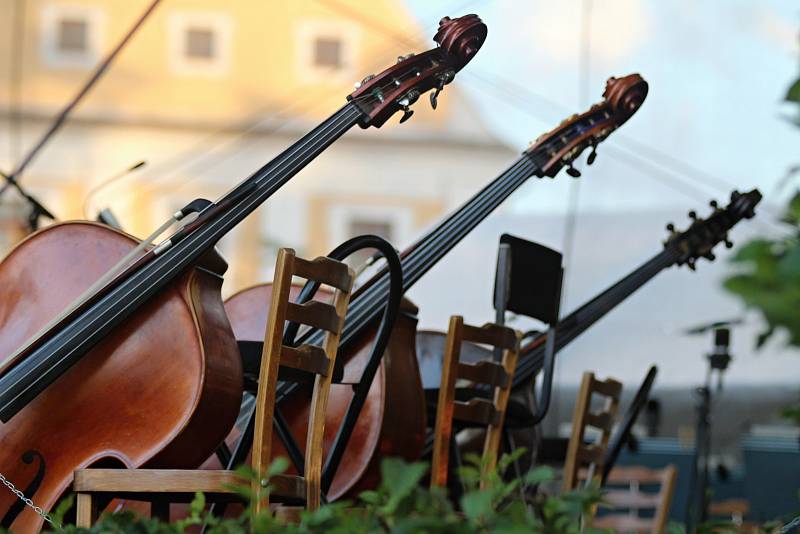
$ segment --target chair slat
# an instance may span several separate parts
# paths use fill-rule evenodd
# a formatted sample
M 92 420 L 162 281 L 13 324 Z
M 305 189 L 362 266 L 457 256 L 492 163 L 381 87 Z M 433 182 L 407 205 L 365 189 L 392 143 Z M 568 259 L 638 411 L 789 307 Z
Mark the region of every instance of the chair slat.
M 340 318 L 332 305 L 317 301 L 310 301 L 301 305 L 289 302 L 286 311 L 286 320 L 300 323 L 331 332 L 337 332 L 340 324 Z
M 295 275 L 310 280 L 317 281 L 344 291 L 348 291 L 352 283 L 352 273 L 347 264 L 330 259 L 326 257 L 318 257 L 313 260 L 306 260 L 295 256 L 293 270 Z
M 249 483 L 232 471 L 210 470 L 150 469 L 82 469 L 76 471 L 74 477 L 74 490 L 80 492 L 122 492 L 155 493 L 173 492 L 236 493 L 230 486 L 235 485 L 241 486 Z
M 596 529 L 607 530 L 611 530 L 615 532 L 625 532 L 648 533 L 652 532 L 654 527 L 654 521 L 651 519 L 642 518 L 628 515 L 615 514 L 608 515 L 594 519 L 591 526 Z
M 610 379 L 602 381 L 593 379 L 591 386 L 591 391 L 609 397 L 619 397 L 622 390 L 622 384 L 616 380 Z
M 453 418 L 457 420 L 462 421 L 485 425 L 493 425 L 498 423 L 500 415 L 492 402 L 485 399 L 477 398 L 473 398 L 468 403 L 460 402 L 454 402 L 453 413 Z
M 615 508 L 632 509 L 640 510 L 645 509 L 656 509 L 661 501 L 660 495 L 656 493 L 645 493 L 640 491 L 626 490 L 606 490 L 603 495 L 603 499 Z
M 611 430 L 614 422 L 613 417 L 609 413 L 605 412 L 598 413 L 587 413 L 585 417 L 585 423 L 600 430 Z
M 317 346 L 307 345 L 305 344 L 298 347 L 293 347 L 282 345 L 281 350 L 280 365 L 324 376 L 328 376 L 329 360 L 323 349 Z
M 659 484 L 663 483 L 665 476 L 665 469 L 653 469 L 642 466 L 616 466 L 611 470 L 607 479 L 607 484 L 611 485 L 628 484 L 632 482 L 636 482 L 641 485 L 652 484 Z
M 515 350 L 517 346 L 517 334 L 512 328 L 501 326 L 496 324 L 488 323 L 479 328 L 470 325 L 464 324 L 463 329 L 462 341 L 467 341 L 489 345 L 507 350 Z
M 490 361 L 484 360 L 473 364 L 463 363 L 458 363 L 457 374 L 458 378 L 463 379 L 482 384 L 487 384 L 495 387 L 499 387 L 503 388 L 508 386 L 510 381 L 510 377 L 501 364 Z
M 605 452 L 605 447 L 594 445 L 584 445 L 578 449 L 577 454 L 578 459 L 582 462 L 599 464 L 603 461 Z

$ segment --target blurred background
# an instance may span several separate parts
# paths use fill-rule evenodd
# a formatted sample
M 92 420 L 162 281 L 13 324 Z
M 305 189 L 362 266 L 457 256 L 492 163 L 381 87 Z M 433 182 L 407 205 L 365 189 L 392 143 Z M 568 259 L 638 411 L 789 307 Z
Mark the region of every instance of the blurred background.
M 308 0 L 278 1 L 163 0 L 99 81 L 19 179 L 60 220 L 93 218 L 108 208 L 127 232 L 142 238 L 193 198 L 217 198 L 343 104 L 355 81 L 394 62 L 397 56 L 429 48 L 440 18 L 478 12 L 490 29 L 482 52 L 443 93 L 438 110 L 419 104 L 414 119 L 398 128 L 394 120 L 378 131 L 351 131 L 301 173 L 219 245 L 230 264 L 224 294 L 270 279 L 277 248 L 290 245 L 303 255 L 322 255 L 351 235 L 376 232 L 402 249 L 506 168 L 534 138 L 601 99 L 607 78 L 639 72 L 650 82 L 650 94 L 638 114 L 599 148 L 597 162 L 576 181 L 563 173 L 554 180 L 530 180 L 408 293 L 420 309 L 420 327 L 444 330 L 449 315 L 458 313 L 474 324 L 492 319 L 491 297 L 499 234 L 506 232 L 564 251 L 566 266 L 564 313 L 574 309 L 660 251 L 669 221 L 684 229 L 689 209 L 706 215 L 710 199 L 726 202 L 731 191 L 759 188 L 765 196 L 756 218 L 732 231 L 733 242 L 780 234 L 779 215 L 796 184 L 786 185 L 787 172 L 798 163 L 797 135 L 782 101 L 798 70 L 800 9 L 794 0 L 720 0 L 700 3 L 689 0 L 539 1 Z M 545 428 L 555 434 L 569 420 L 574 389 L 585 369 L 616 378 L 635 389 L 652 362 L 660 366 L 655 395 L 664 407 L 662 435 L 690 439 L 694 425 L 694 388 L 705 381 L 711 334 L 690 336 L 684 330 L 700 323 L 741 318 L 732 335 L 733 361 L 714 403 L 714 442 L 719 462 L 737 466 L 742 460 L 741 435 L 799 437 L 795 427 L 780 418 L 780 409 L 797 401 L 800 355 L 779 334 L 756 352 L 754 342 L 765 326 L 721 285 L 732 270 L 728 251 L 720 250 L 715 263 L 701 262 L 697 272 L 675 267 L 661 274 L 560 354 L 557 373 L 558 399 Z M 148 5 L 150 0 L 0 0 L 0 170 L 12 171 Z M 0 195 L 0 248 L 5 252 L 28 233 L 28 204 L 10 188 Z M 524 330 L 537 325 L 518 317 L 511 324 Z M 125 172 L 141 160 L 146 166 Z

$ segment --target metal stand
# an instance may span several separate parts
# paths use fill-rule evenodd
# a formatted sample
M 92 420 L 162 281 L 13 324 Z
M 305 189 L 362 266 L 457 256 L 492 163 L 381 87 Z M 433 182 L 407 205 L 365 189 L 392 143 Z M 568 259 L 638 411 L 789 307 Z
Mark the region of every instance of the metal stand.
M 712 384 L 715 373 L 717 380 L 717 392 L 721 392 L 723 385 L 723 373 L 727 369 L 732 358 L 729 353 L 730 329 L 724 326 L 713 325 L 714 339 L 714 349 L 707 357 L 709 364 L 705 385 L 698 387 L 695 391 L 697 398 L 696 415 L 697 413 L 695 444 L 696 452 L 692 475 L 692 483 L 690 488 L 689 509 L 687 515 L 687 532 L 694 532 L 698 526 L 708 520 L 709 498 L 708 492 L 709 484 L 709 468 L 711 449 L 711 422 L 712 396 Z

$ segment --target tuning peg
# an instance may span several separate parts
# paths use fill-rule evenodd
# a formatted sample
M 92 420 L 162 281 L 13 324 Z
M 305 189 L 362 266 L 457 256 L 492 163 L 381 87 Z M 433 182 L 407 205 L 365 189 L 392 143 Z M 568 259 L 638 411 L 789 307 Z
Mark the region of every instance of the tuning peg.
M 718 208 L 718 204 L 716 200 L 711 200 L 709 203 L 710 207 L 714 209 L 716 209 Z
M 571 164 L 570 163 L 568 167 L 566 170 L 567 174 L 574 178 L 578 178 L 581 176 L 581 172 L 577 169 Z
M 587 165 L 592 165 L 596 159 L 597 155 L 597 144 L 593 142 L 591 145 L 592 149 L 590 153 L 587 158 Z
M 716 258 L 715 254 L 711 252 L 708 253 L 703 256 L 710 261 L 714 261 Z
M 733 243 L 730 240 L 726 238 L 723 242 L 725 247 L 729 249 L 733 247 Z
M 673 223 L 668 223 L 666 226 L 666 230 L 671 233 L 675 231 L 675 227 Z
M 694 259 L 690 259 L 686 263 L 689 269 L 694 270 L 692 271 L 696 270 L 696 264 Z
M 436 110 L 438 103 L 438 97 L 439 93 L 443 90 L 445 83 L 443 79 L 439 79 L 439 83 L 434 91 L 430 95 L 430 101 L 432 109 Z
M 696 221 L 697 219 L 697 215 L 695 211 L 693 210 L 691 211 L 689 211 L 688 216 L 691 220 Z
M 401 124 L 408 120 L 414 114 L 414 110 L 410 109 L 409 106 L 403 106 L 402 108 L 404 113 L 399 122 Z

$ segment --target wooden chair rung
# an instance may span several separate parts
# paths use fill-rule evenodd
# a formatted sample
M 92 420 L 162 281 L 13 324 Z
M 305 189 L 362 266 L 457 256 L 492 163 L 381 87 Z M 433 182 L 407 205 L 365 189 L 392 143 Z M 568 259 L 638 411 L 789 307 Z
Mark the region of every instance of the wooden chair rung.
M 472 364 L 459 362 L 456 373 L 458 378 L 477 383 L 490 385 L 494 387 L 499 387 L 504 388 L 508 386 L 510 381 L 510 377 L 501 364 L 490 361 L 485 360 Z
M 306 279 L 322 283 L 344 291 L 348 291 L 352 284 L 352 271 L 348 268 L 347 264 L 325 257 L 318 257 L 313 260 L 306 260 L 302 258 L 294 257 L 293 271 L 295 275 Z
M 517 334 L 514 329 L 491 323 L 487 323 L 480 328 L 465 324 L 463 325 L 462 336 L 462 341 L 477 343 L 488 345 L 506 350 L 516 350 L 518 342 Z
M 324 376 L 328 376 L 329 363 L 329 359 L 322 348 L 315 346 L 305 344 L 298 347 L 293 347 L 281 345 L 280 365 Z
M 500 412 L 497 410 L 492 402 L 485 399 L 477 398 L 472 398 L 467 403 L 455 401 L 453 405 L 453 419 L 461 421 L 484 425 L 494 425 L 498 424 L 500 417 Z
M 620 395 L 623 387 L 621 383 L 612 379 L 607 379 L 602 381 L 593 379 L 591 386 L 592 392 L 608 397 L 613 397 L 618 398 Z
M 306 480 L 302 477 L 295 475 L 288 475 L 282 474 L 271 477 L 269 482 L 271 494 L 272 495 L 286 499 L 303 500 L 306 498 Z
M 607 479 L 607 484 L 612 485 L 628 484 L 632 482 L 635 482 L 641 485 L 654 484 L 662 484 L 665 480 L 665 472 L 668 476 L 667 469 L 653 469 L 642 466 L 616 466 L 611 470 Z
M 588 463 L 601 464 L 603 461 L 605 453 L 605 448 L 598 445 L 584 445 L 578 449 L 577 457 L 580 462 Z
M 606 412 L 601 412 L 599 413 L 587 413 L 585 417 L 585 423 L 588 425 L 598 429 L 607 431 L 611 430 L 614 422 L 613 416 Z
M 630 509 L 651 509 L 656 508 L 661 500 L 659 494 L 655 493 L 644 493 L 640 491 L 624 490 L 606 490 L 603 495 L 603 500 L 615 508 Z
M 75 472 L 73 487 L 76 492 L 94 492 L 179 493 L 183 492 L 190 493 L 198 492 L 211 493 L 235 493 L 233 486 L 243 486 L 249 483 L 232 471 L 165 469 L 82 469 Z
M 592 523 L 593 529 L 606 530 L 610 530 L 616 532 L 623 532 L 646 533 L 652 532 L 654 521 L 650 519 L 633 516 L 625 514 L 612 514 L 594 519 Z
M 337 313 L 335 307 L 329 304 L 317 301 L 310 301 L 302 304 L 289 302 L 286 309 L 286 320 L 308 325 L 323 330 L 330 332 L 338 332 L 341 319 Z

